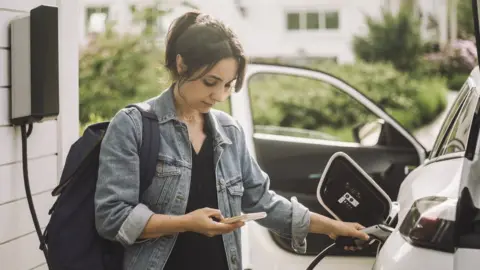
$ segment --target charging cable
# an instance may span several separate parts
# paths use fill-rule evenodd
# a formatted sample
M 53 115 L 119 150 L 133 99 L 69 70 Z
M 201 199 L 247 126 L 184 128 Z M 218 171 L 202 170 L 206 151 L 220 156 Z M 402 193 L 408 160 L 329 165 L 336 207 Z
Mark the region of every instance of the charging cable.
M 349 237 L 345 237 L 341 236 L 336 238 L 335 242 L 323 249 L 314 259 L 307 268 L 307 270 L 313 270 L 323 258 L 327 255 L 329 250 L 334 246 L 344 247 L 347 246 L 352 246 L 361 248 L 373 244 L 374 240 L 380 242 L 379 247 L 384 243 L 394 230 L 394 229 L 386 225 L 382 224 L 372 226 L 361 230 L 369 236 L 370 240 L 363 240 L 355 238 Z M 381 250 L 377 247 L 377 254 Z
M 31 134 L 33 129 L 33 125 L 29 124 L 27 131 L 27 127 L 24 123 L 21 127 L 22 154 L 22 165 L 23 169 L 24 185 L 28 204 L 31 214 L 36 232 L 38 237 L 40 241 L 40 248 L 43 252 L 47 263 L 48 269 L 51 269 L 48 261 L 48 250 L 38 219 L 34 205 L 32 196 L 30 186 L 28 171 L 27 139 Z
M 306 270 L 313 270 L 315 266 L 317 266 L 320 261 L 328 254 L 328 250 L 337 245 L 335 244 L 337 243 L 332 243 L 321 251 L 314 259 L 307 268 Z
M 371 244 L 372 240 L 366 240 L 368 241 L 357 239 L 356 239 L 349 237 L 337 237 L 337 238 L 334 243 L 331 244 L 322 250 L 314 259 L 307 268 L 306 270 L 313 270 L 318 264 L 327 255 L 329 250 L 335 246 L 343 247 L 348 246 L 363 247 L 363 246 Z

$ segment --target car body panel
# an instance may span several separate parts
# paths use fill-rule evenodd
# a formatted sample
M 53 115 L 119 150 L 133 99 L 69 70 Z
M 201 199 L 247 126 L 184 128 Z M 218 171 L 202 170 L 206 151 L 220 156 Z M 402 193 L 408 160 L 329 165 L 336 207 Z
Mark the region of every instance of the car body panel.
M 278 270 L 285 270 L 306 269 L 313 259 L 313 256 L 300 255 L 296 255 L 286 251 L 275 244 L 273 239 L 271 238 L 267 229 L 253 222 L 248 224 L 249 230 L 249 235 L 252 251 L 255 251 L 250 254 L 250 268 L 245 269 Z M 319 269 L 352 270 L 370 270 L 375 260 L 375 257 L 355 257 L 333 256 L 327 256 L 318 267 Z
M 464 158 L 453 155 L 451 155 L 456 157 L 426 164 L 423 165 L 415 170 L 409 175 L 405 179 L 400 188 L 398 199 L 397 201 L 401 207 L 398 215 L 399 225 L 411 207 L 416 200 L 433 195 L 438 196 L 443 196 L 451 198 L 457 198 Z
M 452 270 L 453 258 L 452 254 L 414 247 L 403 238 L 398 231 L 395 231 L 388 239 L 379 252 L 377 259 L 372 270 L 423 270 L 427 269 L 444 270 Z

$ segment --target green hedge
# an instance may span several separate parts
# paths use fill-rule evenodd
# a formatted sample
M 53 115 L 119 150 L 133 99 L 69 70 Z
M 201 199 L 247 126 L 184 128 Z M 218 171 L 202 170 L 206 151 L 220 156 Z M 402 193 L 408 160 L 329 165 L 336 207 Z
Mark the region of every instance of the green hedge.
M 469 74 L 465 73 L 456 73 L 452 75 L 451 78 L 447 79 L 447 85 L 450 90 L 455 91 L 459 91 L 468 78 L 469 76 Z
M 323 68 L 333 74 L 347 81 L 381 107 L 383 108 L 409 130 L 414 130 L 431 122 L 446 108 L 446 95 L 448 90 L 444 79 L 437 77 L 429 77 L 415 78 L 408 74 L 397 71 L 392 65 L 383 63 L 369 64 L 358 62 L 353 65 L 337 66 L 339 65 L 328 65 Z
M 161 68 L 163 57 L 163 53 L 155 43 L 139 36 L 129 35 L 119 35 L 112 32 L 107 35 L 101 36 L 94 40 L 86 47 L 81 49 L 79 68 L 80 104 L 80 121 L 83 126 L 106 119 L 110 118 L 121 108 L 131 103 L 147 99 L 159 94 L 168 84 L 169 78 L 167 72 Z
M 270 75 L 257 75 L 249 82 L 255 125 L 290 127 L 319 131 L 338 137 L 344 140 L 352 141 L 352 129 L 355 125 L 376 119 L 376 117 L 364 107 L 330 85 L 309 79 L 290 76 Z M 398 71 L 388 64 L 370 64 L 358 62 L 352 65 L 321 64 L 314 67 L 326 71 L 343 79 L 383 108 L 404 126 L 411 131 L 432 121 L 446 107 L 446 95 L 447 89 L 444 80 L 437 78 L 414 79 L 405 74 Z

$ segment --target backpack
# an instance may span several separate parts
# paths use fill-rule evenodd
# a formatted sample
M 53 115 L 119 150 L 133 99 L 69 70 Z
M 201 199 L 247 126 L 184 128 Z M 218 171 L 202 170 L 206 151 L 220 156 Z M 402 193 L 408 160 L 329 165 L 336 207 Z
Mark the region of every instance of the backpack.
M 99 163 L 100 145 L 110 122 L 100 122 L 87 127 L 83 134 L 71 147 L 67 156 L 59 184 L 52 192 L 52 196 L 59 196 L 48 213 L 52 216 L 43 234 L 38 231 L 40 242 L 40 248 L 44 251 L 50 270 L 99 270 L 122 269 L 124 248 L 120 243 L 107 240 L 101 237 L 98 233 L 95 226 L 94 199 Z M 128 105 L 127 107 L 135 107 L 141 112 L 143 123 L 143 134 L 141 147 L 139 151 L 140 159 L 140 196 L 150 184 L 155 173 L 157 159 L 160 143 L 160 137 L 157 116 L 151 111 L 145 110 L 137 105 Z M 32 210 L 32 216 L 35 221 L 36 215 Z

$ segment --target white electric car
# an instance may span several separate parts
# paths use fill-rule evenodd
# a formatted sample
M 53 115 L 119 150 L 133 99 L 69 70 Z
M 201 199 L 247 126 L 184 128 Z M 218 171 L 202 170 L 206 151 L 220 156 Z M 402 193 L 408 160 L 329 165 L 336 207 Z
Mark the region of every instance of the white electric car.
M 388 223 L 395 230 L 383 245 L 375 244 L 363 250 L 354 252 L 336 248 L 329 250 L 329 254 L 317 267 L 324 270 L 362 270 L 431 269 L 442 270 L 477 269 L 480 256 L 480 149 L 479 139 L 480 121 L 480 72 L 477 66 L 464 84 L 446 117 L 432 149 L 428 151 L 404 128 L 394 119 L 361 93 L 344 81 L 324 72 L 295 67 L 266 64 L 249 64 L 244 89 L 231 97 L 231 113 L 245 129 L 250 149 L 263 170 L 270 176 L 272 190 L 288 198 L 294 196 L 313 211 L 333 217 L 318 201 L 316 195 L 317 186 L 329 159 L 337 152 L 343 152 L 353 159 L 382 189 L 390 202 Z M 272 99 L 276 102 L 287 103 L 299 98 L 316 102 L 309 94 L 313 91 L 321 91 L 327 97 L 337 95 L 364 116 L 365 122 L 339 134 L 327 129 L 321 132 L 296 128 L 293 123 L 286 121 L 280 126 L 266 126 L 264 117 L 272 117 L 285 112 L 277 111 L 268 116 L 255 115 L 262 109 L 262 102 L 271 102 L 272 98 L 262 91 L 262 87 L 271 87 L 287 81 L 291 83 L 292 77 L 298 81 L 289 85 L 287 90 L 282 86 L 282 91 L 296 92 L 298 96 Z M 317 254 L 333 242 L 325 235 L 308 235 L 307 240 L 307 255 L 295 254 L 290 245 L 290 240 L 279 237 L 254 222 L 250 222 L 243 229 L 243 251 L 244 269 L 261 270 L 284 270 L 305 269 Z M 331 109 L 320 103 L 317 112 L 310 112 L 304 116 L 322 117 L 321 110 Z M 349 117 L 342 115 L 342 111 L 338 111 L 338 117 Z M 306 113 L 299 107 L 298 114 Z M 372 211 L 380 205 L 372 205 Z M 372 223 L 379 218 L 372 217 Z

